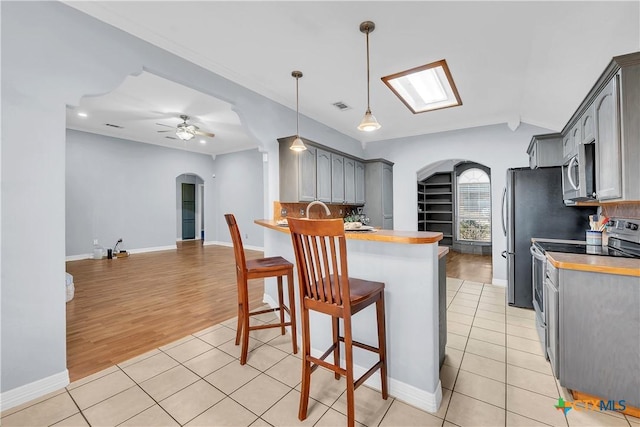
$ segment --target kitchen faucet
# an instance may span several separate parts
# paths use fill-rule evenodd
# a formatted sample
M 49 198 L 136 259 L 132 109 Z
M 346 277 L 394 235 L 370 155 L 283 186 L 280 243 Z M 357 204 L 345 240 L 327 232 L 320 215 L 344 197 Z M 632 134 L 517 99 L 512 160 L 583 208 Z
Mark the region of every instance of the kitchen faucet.
M 311 202 L 307 207 L 306 214 L 306 218 L 309 219 L 309 216 L 310 208 L 315 205 L 320 205 L 325 208 L 325 212 L 327 216 L 331 216 L 331 212 L 327 205 L 321 201 L 316 200 L 316 201 Z

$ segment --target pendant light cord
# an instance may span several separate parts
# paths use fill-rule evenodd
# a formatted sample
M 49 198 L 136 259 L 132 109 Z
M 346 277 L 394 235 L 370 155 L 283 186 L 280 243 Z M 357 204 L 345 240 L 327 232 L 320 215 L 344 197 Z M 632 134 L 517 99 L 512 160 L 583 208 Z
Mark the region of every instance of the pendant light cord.
M 296 77 L 296 134 L 299 138 L 299 94 L 298 85 L 299 77 Z
M 369 28 L 367 28 L 366 35 L 366 46 L 367 68 L 367 112 L 371 113 L 370 112 L 370 75 L 369 54 Z

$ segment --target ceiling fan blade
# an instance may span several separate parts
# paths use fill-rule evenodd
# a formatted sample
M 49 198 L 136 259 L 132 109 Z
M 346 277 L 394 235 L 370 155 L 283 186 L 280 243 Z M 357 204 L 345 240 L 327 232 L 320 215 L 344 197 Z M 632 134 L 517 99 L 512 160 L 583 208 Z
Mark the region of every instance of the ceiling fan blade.
M 172 127 L 172 128 L 176 126 L 167 125 L 162 123 L 156 123 L 156 125 L 158 125 L 168 127 Z
M 196 129 L 195 134 L 203 136 L 205 136 L 213 138 L 215 135 L 215 134 L 198 130 L 197 131 Z
M 173 132 L 173 130 L 159 130 L 156 132 L 160 133 L 169 132 Z
M 169 136 L 165 136 L 165 138 L 169 139 L 176 140 L 177 138 Z

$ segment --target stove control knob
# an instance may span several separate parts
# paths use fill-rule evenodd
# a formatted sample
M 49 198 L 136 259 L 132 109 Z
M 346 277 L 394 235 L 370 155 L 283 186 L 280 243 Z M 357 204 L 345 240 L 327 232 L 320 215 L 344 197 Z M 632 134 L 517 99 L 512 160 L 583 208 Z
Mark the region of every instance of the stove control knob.
M 627 225 L 629 229 L 634 231 L 638 230 L 638 224 L 634 223 L 628 223 Z

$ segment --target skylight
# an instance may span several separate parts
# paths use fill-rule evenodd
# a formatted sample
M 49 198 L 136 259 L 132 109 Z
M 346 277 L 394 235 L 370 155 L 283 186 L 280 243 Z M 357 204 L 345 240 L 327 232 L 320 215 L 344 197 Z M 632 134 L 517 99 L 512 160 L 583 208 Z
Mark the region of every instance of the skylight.
M 445 59 L 381 78 L 383 81 L 414 114 L 439 109 L 463 105 Z

